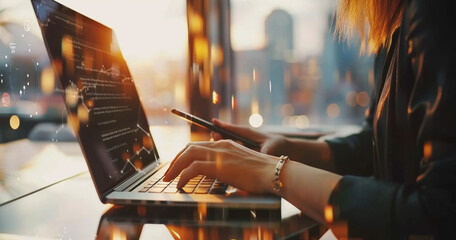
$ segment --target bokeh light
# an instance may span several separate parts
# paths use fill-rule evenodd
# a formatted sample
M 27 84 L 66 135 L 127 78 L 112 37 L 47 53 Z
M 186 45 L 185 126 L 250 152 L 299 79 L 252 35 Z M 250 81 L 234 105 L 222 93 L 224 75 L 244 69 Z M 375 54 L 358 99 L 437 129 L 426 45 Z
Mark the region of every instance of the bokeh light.
M 260 114 L 256 113 L 255 113 L 251 115 L 249 119 L 249 123 L 252 127 L 257 128 L 262 126 L 263 124 L 263 118 Z
M 426 158 L 426 160 L 430 158 L 432 154 L 432 143 L 429 141 L 428 141 L 424 143 L 423 148 L 423 156 L 425 160 Z
M 282 117 L 283 116 L 290 116 L 294 115 L 295 109 L 294 111 L 294 107 L 290 104 L 289 103 L 282 105 L 281 110 Z
M 206 39 L 203 37 L 196 37 L 194 40 L 194 45 L 195 55 L 196 61 L 200 64 L 204 63 L 204 62 L 208 57 L 209 52 L 208 47 L 209 47 L 207 39 Z
M 296 119 L 295 123 L 297 128 L 304 129 L 309 127 L 310 123 L 308 117 L 305 115 L 299 115 L 301 116 L 297 116 Z
M 213 91 L 212 94 L 212 98 L 213 104 L 218 104 L 220 101 L 220 95 L 215 91 Z
M 10 121 L 10 127 L 14 130 L 18 129 L 20 125 L 20 120 L 18 116 L 16 115 L 12 115 L 14 116 L 11 116 L 9 123 Z
M 333 211 L 333 207 L 331 205 L 327 205 L 325 208 L 324 213 L 325 219 L 327 223 L 331 224 L 333 221 L 334 216 Z
M 73 85 L 67 87 L 65 93 L 66 93 L 65 98 L 67 104 L 72 107 L 76 106 L 76 105 L 78 102 L 79 96 L 78 91 L 75 86 L 71 86 Z
M 359 92 L 356 96 L 356 103 L 361 106 L 364 107 L 368 106 L 369 104 L 369 96 L 367 92 L 365 91 L 361 91 L 363 92 Z
M 346 102 L 349 106 L 353 107 L 356 106 L 357 102 L 356 101 L 356 97 L 357 95 L 355 91 L 351 91 L 347 93 L 346 98 Z
M 6 92 L 2 94 L 1 101 L 1 106 L 5 107 L 9 107 L 11 103 L 10 100 L 10 95 Z
M 89 113 L 86 107 L 83 106 L 85 105 L 80 104 L 77 109 L 77 114 L 80 122 L 84 124 L 87 123 L 88 123 L 89 119 Z
M 331 103 L 333 104 L 329 104 L 327 108 L 327 113 L 330 118 L 336 118 L 338 117 L 340 113 L 340 109 L 338 105 L 335 103 Z
M 54 92 L 55 86 L 55 78 L 53 69 L 50 67 L 48 67 L 43 70 L 41 74 L 41 88 L 42 92 L 46 95 L 50 95 Z

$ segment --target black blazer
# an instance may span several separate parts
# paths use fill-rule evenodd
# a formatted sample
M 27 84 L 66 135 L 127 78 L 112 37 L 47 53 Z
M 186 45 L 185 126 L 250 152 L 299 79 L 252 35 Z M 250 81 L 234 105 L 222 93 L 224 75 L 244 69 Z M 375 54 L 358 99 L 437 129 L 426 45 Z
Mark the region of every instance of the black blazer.
M 327 140 L 333 153 L 338 173 L 345 175 L 337 185 L 331 194 L 329 202 L 334 210 L 334 221 L 341 226 L 347 226 L 349 236 L 355 236 L 371 239 L 406 239 L 424 235 L 432 235 L 434 239 L 450 237 L 456 239 L 456 42 L 455 0 L 412 0 L 405 3 L 401 26 L 394 33 L 390 44 L 377 54 L 375 64 L 375 87 L 371 95 L 371 104 L 366 114 L 366 125 L 360 133 L 343 138 Z

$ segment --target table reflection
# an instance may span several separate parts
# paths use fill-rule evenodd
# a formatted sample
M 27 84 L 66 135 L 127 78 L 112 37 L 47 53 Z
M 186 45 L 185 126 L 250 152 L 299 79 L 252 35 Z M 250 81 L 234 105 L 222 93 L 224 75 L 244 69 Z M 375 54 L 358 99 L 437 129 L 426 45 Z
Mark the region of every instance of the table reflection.
M 319 232 L 316 222 L 305 216 L 298 214 L 284 218 L 282 218 L 280 210 L 261 210 L 239 209 L 215 208 L 207 208 L 203 205 L 196 207 L 187 207 L 129 206 L 114 206 L 101 216 L 97 233 L 97 239 L 285 239 L 304 236 L 304 238 L 319 237 Z
M 36 142 L 26 139 L 4 144 L 0 144 L 0 206 L 17 199 L 40 190 L 50 185 L 82 173 L 87 171 L 87 167 L 84 161 L 80 148 L 76 142 Z

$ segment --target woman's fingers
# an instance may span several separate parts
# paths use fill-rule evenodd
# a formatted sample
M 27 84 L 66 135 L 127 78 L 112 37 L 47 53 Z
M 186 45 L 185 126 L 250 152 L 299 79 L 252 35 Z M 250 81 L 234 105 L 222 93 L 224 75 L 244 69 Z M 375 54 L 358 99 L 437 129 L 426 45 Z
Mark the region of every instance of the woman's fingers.
M 186 147 L 183 148 L 175 157 L 168 168 L 164 175 L 166 176 L 169 171 L 173 166 L 175 163 L 176 159 L 178 159 L 181 155 L 191 144 L 189 142 L 186 146 Z
M 191 144 L 183 150 L 181 154 L 179 154 L 171 164 L 164 176 L 163 181 L 169 181 L 173 179 L 178 176 L 181 171 L 190 165 L 193 161 L 197 159 L 203 161 L 207 161 L 213 158 L 213 153 L 211 149 L 201 144 Z
M 200 141 L 201 142 L 196 142 L 188 143 L 185 148 L 182 149 L 175 157 L 172 161 L 168 169 L 165 173 L 165 176 L 171 168 L 172 168 L 176 161 L 182 154 L 184 152 L 188 149 L 187 148 L 193 145 L 199 145 L 203 146 L 207 145 L 211 145 L 214 143 L 210 142 Z
M 187 168 L 183 170 L 179 180 L 177 186 L 178 189 L 183 187 L 187 184 L 189 180 L 199 175 L 204 175 L 207 177 L 212 178 L 216 178 L 216 164 L 215 162 L 205 161 L 193 161 Z

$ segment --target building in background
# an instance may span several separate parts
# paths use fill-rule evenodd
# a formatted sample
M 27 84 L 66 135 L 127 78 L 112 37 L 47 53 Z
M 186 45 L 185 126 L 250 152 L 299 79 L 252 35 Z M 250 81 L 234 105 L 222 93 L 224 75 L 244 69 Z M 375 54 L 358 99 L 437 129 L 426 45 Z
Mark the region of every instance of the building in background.
M 313 125 L 333 123 L 352 124 L 361 124 L 363 120 L 362 116 L 369 102 L 369 94 L 373 77 L 372 67 L 373 63 L 372 57 L 360 56 L 358 45 L 354 42 L 349 43 L 341 42 L 334 38 L 332 16 L 329 16 L 325 31 L 323 51 L 319 54 L 309 55 L 303 58 L 296 58 L 294 46 L 294 25 L 293 16 L 283 9 L 273 9 L 267 16 L 265 20 L 265 36 L 266 42 L 263 48 L 251 50 L 235 51 L 235 78 L 238 91 L 237 95 L 239 116 L 237 122 L 244 123 L 249 122 L 254 126 L 250 120 L 253 116 L 258 114 L 262 117 L 262 125 L 279 125 L 302 128 Z

